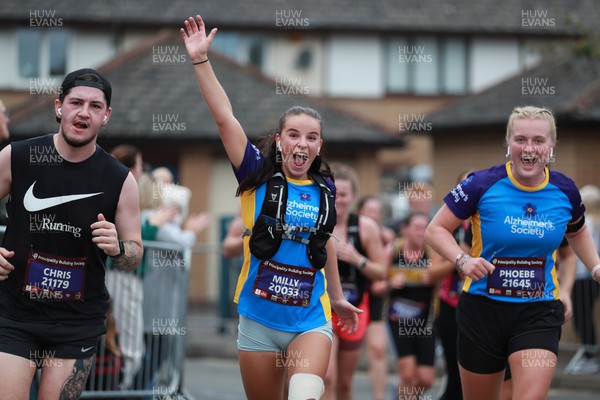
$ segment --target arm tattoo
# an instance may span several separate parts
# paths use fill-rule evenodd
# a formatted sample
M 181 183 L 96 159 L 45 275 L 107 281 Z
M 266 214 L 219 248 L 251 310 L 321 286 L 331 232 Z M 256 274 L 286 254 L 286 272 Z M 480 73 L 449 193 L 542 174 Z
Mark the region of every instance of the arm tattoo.
M 72 373 L 71 374 L 64 383 L 60 391 L 59 400 L 74 400 L 79 399 L 83 391 L 95 356 L 85 359 L 77 359 L 74 364 Z
M 112 258 L 113 264 L 117 269 L 129 271 L 134 269 L 141 262 L 143 254 L 143 250 L 141 246 L 137 243 L 133 241 L 123 241 L 124 248 L 124 252 L 121 256 Z

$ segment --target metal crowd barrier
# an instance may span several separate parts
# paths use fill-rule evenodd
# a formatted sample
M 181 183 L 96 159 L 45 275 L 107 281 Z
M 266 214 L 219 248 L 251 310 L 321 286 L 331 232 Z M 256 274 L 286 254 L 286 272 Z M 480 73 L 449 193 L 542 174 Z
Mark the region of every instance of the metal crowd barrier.
M 107 333 L 99 341 L 96 361 L 91 370 L 85 390 L 81 397 L 90 399 L 123 398 L 182 399 L 183 368 L 185 356 L 186 323 L 188 284 L 192 252 L 190 248 L 184 248 L 176 244 L 144 240 L 144 265 L 131 272 L 124 272 L 108 267 L 106 281 L 111 298 L 111 308 L 107 322 Z M 112 317 L 116 326 L 116 340 L 121 356 L 112 352 L 110 342 L 115 336 L 111 328 Z
M 561 341 L 561 349 L 574 353 L 563 372 L 564 375 L 590 375 L 600 373 L 600 347 L 598 344 L 599 337 L 598 332 L 600 325 L 600 304 L 599 300 L 600 288 L 596 282 L 591 279 L 577 279 L 574 284 L 572 300 L 573 306 L 573 317 L 563 327 L 563 338 Z
M 219 251 L 221 255 L 220 259 L 219 282 L 218 311 L 219 320 L 218 327 L 219 334 L 231 333 L 229 331 L 237 332 L 237 321 L 238 317 L 236 304 L 232 301 L 234 297 L 237 282 L 243 263 L 243 256 L 240 255 L 232 258 L 226 258 L 222 253 L 222 248 Z M 228 228 L 234 217 L 223 217 L 220 222 L 220 240 L 222 243 L 227 234 Z

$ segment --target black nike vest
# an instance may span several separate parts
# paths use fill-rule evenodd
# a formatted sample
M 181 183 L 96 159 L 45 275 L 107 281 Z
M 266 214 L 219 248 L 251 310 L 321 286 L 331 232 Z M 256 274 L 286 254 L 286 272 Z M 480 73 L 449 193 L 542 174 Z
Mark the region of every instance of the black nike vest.
M 62 159 L 53 144 L 53 134 L 17 142 L 11 144 L 11 162 L 12 182 L 10 198 L 7 208 L 9 220 L 2 246 L 16 253 L 9 261 L 16 267 L 5 281 L 0 282 L 0 315 L 16 320 L 38 322 L 53 321 L 67 324 L 84 325 L 103 324 L 108 307 L 109 296 L 105 286 L 105 253 L 93 243 L 90 225 L 96 221 L 99 213 L 103 214 L 106 220 L 114 223 L 117 206 L 123 184 L 128 174 L 128 169 L 98 146 L 94 154 L 82 162 L 72 163 Z M 62 269 L 63 265 L 71 264 L 75 260 L 78 270 Z M 43 290 L 51 284 L 52 293 Z M 77 293 L 68 292 L 77 286 Z

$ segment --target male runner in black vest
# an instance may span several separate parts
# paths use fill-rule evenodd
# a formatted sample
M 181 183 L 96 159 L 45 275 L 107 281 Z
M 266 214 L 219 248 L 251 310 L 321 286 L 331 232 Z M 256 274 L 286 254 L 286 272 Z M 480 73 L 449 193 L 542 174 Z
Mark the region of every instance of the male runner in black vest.
M 130 270 L 140 262 L 143 251 L 141 242 L 138 191 L 135 179 L 123 165 L 96 145 L 97 134 L 110 118 L 111 85 L 98 71 L 86 69 L 73 72 L 65 77 L 59 98 L 55 100 L 56 118 L 60 125 L 57 133 L 13 143 L 0 151 L 0 197 L 10 194 L 8 207 L 9 221 L 0 252 L 0 364 L 2 368 L 0 396 L 7 399 L 29 399 L 29 388 L 37 367 L 42 369 L 38 398 L 49 399 L 78 399 L 83 389 L 96 351 L 97 340 L 105 331 L 104 321 L 108 307 L 109 296 L 104 283 L 104 261 L 110 256 L 118 269 Z

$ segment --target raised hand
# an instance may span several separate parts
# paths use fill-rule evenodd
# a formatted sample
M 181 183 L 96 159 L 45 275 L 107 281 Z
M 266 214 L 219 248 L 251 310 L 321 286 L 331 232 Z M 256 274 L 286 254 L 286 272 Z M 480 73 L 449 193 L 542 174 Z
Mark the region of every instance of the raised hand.
M 217 31 L 217 28 L 213 28 L 207 37 L 205 30 L 205 25 L 200 15 L 196 15 L 196 20 L 192 17 L 184 21 L 185 29 L 181 27 L 180 32 L 182 37 L 187 51 L 193 63 L 204 61 L 208 59 L 207 52 Z

